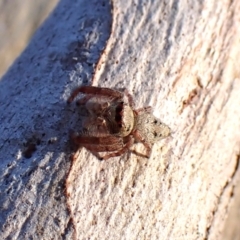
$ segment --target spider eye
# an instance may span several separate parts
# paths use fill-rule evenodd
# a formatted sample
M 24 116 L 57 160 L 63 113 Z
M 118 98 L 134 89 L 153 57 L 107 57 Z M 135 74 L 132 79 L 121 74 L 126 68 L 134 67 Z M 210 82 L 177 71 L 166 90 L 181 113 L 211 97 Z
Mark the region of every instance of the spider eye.
M 158 122 L 155 118 L 154 123 L 155 124 L 159 123 Z
M 115 115 L 115 120 L 118 124 L 121 129 L 122 125 L 122 116 L 123 106 L 123 102 L 121 102 L 117 105 Z
M 153 134 L 155 138 L 158 137 L 160 137 L 161 139 L 162 135 L 161 133 L 157 133 L 155 130 Z
M 121 115 L 117 114 L 116 113 L 115 120 L 116 122 L 120 122 L 121 120 Z

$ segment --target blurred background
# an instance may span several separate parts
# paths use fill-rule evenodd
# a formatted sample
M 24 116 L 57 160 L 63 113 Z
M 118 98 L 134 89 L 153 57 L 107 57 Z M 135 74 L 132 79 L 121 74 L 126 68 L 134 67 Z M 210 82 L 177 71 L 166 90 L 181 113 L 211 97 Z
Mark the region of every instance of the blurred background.
M 54 8 L 58 2 L 58 0 L 16 0 L 12 1 L 6 0 L 0 0 L 0 65 L 0 79 L 14 61 L 21 53 L 24 49 L 30 40 L 35 31 L 42 23 L 51 12 Z
M 58 3 L 58 0 L 16 0 L 12 1 L 6 0 L 0 0 L 0 63 L 0 79 L 8 69 L 14 61 L 21 53 L 25 48 L 36 30 L 39 27 L 52 11 Z M 238 184 L 234 191 L 234 200 L 232 205 L 230 209 L 229 215 L 226 222 L 225 227 L 223 234 L 222 239 L 227 240 L 240 240 L 240 184 Z

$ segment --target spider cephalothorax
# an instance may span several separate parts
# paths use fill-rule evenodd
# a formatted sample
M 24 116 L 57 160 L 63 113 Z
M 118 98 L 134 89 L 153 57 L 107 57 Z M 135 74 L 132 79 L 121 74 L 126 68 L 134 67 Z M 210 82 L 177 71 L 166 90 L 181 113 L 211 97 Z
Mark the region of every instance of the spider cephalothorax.
M 168 126 L 162 123 L 160 120 L 153 116 L 151 107 L 147 107 L 136 110 L 135 111 L 132 96 L 126 91 L 119 91 L 107 88 L 103 88 L 88 86 L 83 86 L 74 90 L 67 102 L 71 103 L 80 92 L 86 95 L 78 101 L 78 105 L 82 105 L 86 108 L 90 115 L 84 123 L 81 131 L 71 134 L 71 139 L 77 144 L 84 147 L 89 150 L 100 159 L 107 159 L 111 157 L 118 156 L 126 152 L 135 142 L 133 141 L 142 142 L 146 149 L 146 157 L 150 157 L 152 145 L 159 140 L 170 135 L 170 130 Z M 112 152 L 100 158 L 99 152 Z

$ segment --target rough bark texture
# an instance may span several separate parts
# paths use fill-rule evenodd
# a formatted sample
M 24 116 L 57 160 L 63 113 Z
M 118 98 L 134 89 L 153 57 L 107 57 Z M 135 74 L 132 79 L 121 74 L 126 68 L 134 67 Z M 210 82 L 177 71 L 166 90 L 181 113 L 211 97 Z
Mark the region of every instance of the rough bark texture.
M 220 239 L 225 220 L 239 175 L 240 125 L 240 84 L 238 62 L 240 51 L 240 36 L 239 23 L 240 1 L 195 1 L 191 2 L 179 1 L 114 1 L 110 4 L 106 1 L 80 0 L 72 2 L 62 0 L 50 17 L 35 35 L 28 47 L 0 82 L 0 187 L 0 205 L 1 209 L 0 222 L 0 239 L 189 239 Z M 81 116 L 74 105 L 66 106 L 66 100 L 73 88 L 82 84 L 88 84 L 118 88 L 126 87 L 134 96 L 137 108 L 148 105 L 153 105 L 156 115 L 171 127 L 173 136 L 154 145 L 151 158 L 147 160 L 131 154 L 101 162 L 84 149 L 80 150 L 78 159 L 72 163 L 70 158 L 71 148 L 68 141 L 68 131 L 72 128 L 77 129 Z

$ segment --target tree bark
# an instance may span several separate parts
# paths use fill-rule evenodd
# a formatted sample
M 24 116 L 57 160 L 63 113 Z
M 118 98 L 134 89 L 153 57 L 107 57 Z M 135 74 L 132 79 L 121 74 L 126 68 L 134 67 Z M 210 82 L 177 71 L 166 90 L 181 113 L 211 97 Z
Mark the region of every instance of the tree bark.
M 151 1 L 87 1 L 80 0 L 73 2 L 62 0 L 49 18 L 34 36 L 29 45 L 0 82 L 0 172 L 0 197 L 1 205 L 0 228 L 0 239 L 175 239 L 221 239 L 221 234 L 239 175 L 240 125 L 240 87 L 238 61 L 240 54 L 239 1 L 205 1 L 191 2 L 177 1 L 173 2 Z M 137 109 L 150 104 L 154 109 L 154 114 L 171 127 L 172 136 L 154 145 L 150 160 L 128 153 L 123 156 L 101 162 L 85 149 L 80 149 L 76 161 L 71 160 L 72 150 L 68 134 L 70 129 L 77 130 L 82 117 L 74 104 L 67 106 L 66 101 L 72 90 L 79 85 L 91 85 L 115 88 L 126 88 L 133 94 Z

